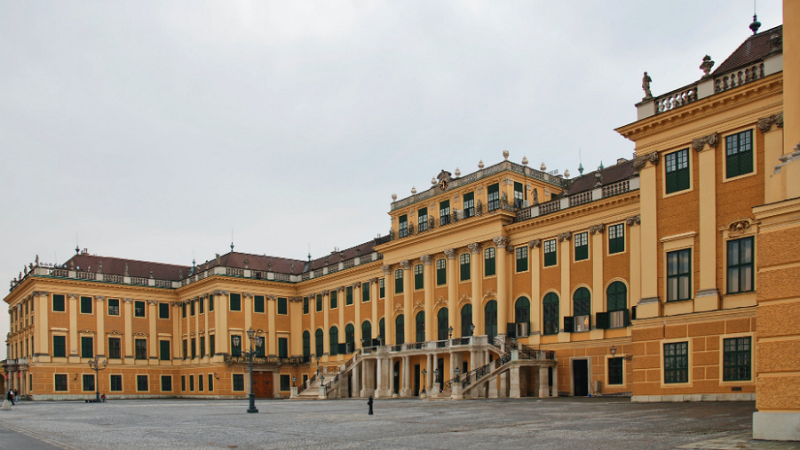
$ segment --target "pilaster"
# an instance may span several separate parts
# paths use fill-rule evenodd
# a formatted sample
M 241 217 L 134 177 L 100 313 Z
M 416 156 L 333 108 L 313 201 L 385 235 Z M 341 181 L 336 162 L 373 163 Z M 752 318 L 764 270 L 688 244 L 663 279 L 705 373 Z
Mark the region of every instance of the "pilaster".
M 637 318 L 646 318 L 657 317 L 661 315 L 661 306 L 658 296 L 658 278 L 657 263 L 659 255 L 659 249 L 657 231 L 657 205 L 656 172 L 660 154 L 654 152 L 638 157 L 633 167 L 640 172 L 640 185 L 641 237 L 641 298 L 637 307 Z
M 355 340 L 355 349 L 360 349 L 362 345 L 361 339 L 363 339 L 363 335 L 361 327 L 362 320 L 361 315 L 361 305 L 363 298 L 361 291 L 361 284 L 356 282 L 353 286 L 353 290 L 354 300 L 353 302 L 355 310 L 355 322 L 354 326 Z
M 147 300 L 148 308 L 149 334 L 149 364 L 158 364 L 158 335 L 156 325 L 157 313 L 156 309 L 157 301 L 153 300 Z
M 481 299 L 483 272 L 483 252 L 480 243 L 476 242 L 468 245 L 471 255 L 471 296 L 472 318 L 472 324 L 476 326 L 473 335 L 479 335 L 484 334 L 482 316 Z
M 538 239 L 528 242 L 529 250 L 531 281 L 531 294 L 530 323 L 531 345 L 538 345 L 540 341 L 541 331 L 541 297 L 540 293 L 541 257 L 541 240 Z M 532 333 L 539 332 L 535 335 Z
M 173 302 L 171 305 L 173 314 L 172 319 L 173 329 L 172 350 L 173 364 L 177 361 L 181 359 L 181 340 L 182 336 L 181 329 L 181 302 Z
M 329 321 L 330 309 L 330 303 L 329 292 L 323 292 L 317 295 L 322 295 L 323 311 L 323 353 L 327 352 L 331 356 L 330 347 L 330 325 Z M 339 328 L 339 332 L 342 333 L 341 336 L 345 336 L 343 328 Z M 342 305 L 336 305 L 341 308 Z M 354 295 L 355 297 L 355 290 Z M 355 298 L 354 303 L 355 305 Z
M 268 319 L 268 332 L 267 355 L 277 355 L 277 342 L 276 325 L 277 303 L 277 295 L 267 295 L 265 300 Z M 301 348 L 302 346 L 302 340 L 301 342 Z M 302 317 L 301 313 L 300 317 Z
M 602 339 L 604 336 L 604 329 L 595 329 L 597 313 L 604 312 L 606 308 L 604 290 L 604 250 L 605 224 L 598 224 L 590 228 L 590 233 L 592 256 L 592 295 L 591 308 L 592 316 L 591 321 L 593 326 L 590 332 L 590 339 Z
M 394 277 L 390 265 L 385 265 L 381 267 L 384 274 L 385 284 L 384 315 L 384 328 L 386 345 L 395 345 L 394 320 L 392 312 L 393 308 L 394 290 Z
M 69 353 L 68 355 L 70 363 L 79 363 L 80 361 L 78 348 L 79 344 L 77 321 L 78 303 L 79 294 L 68 294 L 69 326 L 70 324 L 69 335 Z
M 124 332 L 124 364 L 134 364 L 133 353 L 134 348 L 133 346 L 132 323 L 133 312 L 132 309 L 133 298 L 123 298 Z
M 698 290 L 695 301 L 695 311 L 707 311 L 719 309 L 720 305 L 719 293 L 716 284 L 716 265 L 717 236 L 716 217 L 716 171 L 715 158 L 716 148 L 719 140 L 718 135 L 716 133 L 693 141 L 693 148 L 699 152 L 699 233 L 699 260 L 700 269 Z
M 561 292 L 559 307 L 559 327 L 561 331 L 558 335 L 558 342 L 569 342 L 571 338 L 571 330 L 564 329 L 564 317 L 568 316 L 572 316 L 572 311 L 570 270 L 572 257 L 571 246 L 571 232 L 565 232 L 558 235 L 558 241 L 560 242 L 559 255 L 558 254 L 561 273 L 561 282 L 560 286 Z
M 434 327 L 426 324 L 432 324 L 434 319 L 433 312 L 433 298 L 434 296 L 433 291 L 434 287 L 433 264 L 432 266 L 433 259 L 431 255 L 424 255 L 420 258 L 423 263 L 424 302 L 425 306 L 425 312 L 426 328 L 425 332 L 427 341 L 434 340 Z
M 48 320 L 50 308 L 48 304 L 49 296 L 49 292 L 33 292 L 34 301 L 39 312 L 35 315 L 38 327 L 34 344 L 34 355 L 38 354 L 40 362 L 50 362 L 50 356 L 49 345 L 50 341 Z
M 456 249 L 448 249 L 444 251 L 447 258 L 447 269 L 448 303 L 448 326 L 453 328 L 456 336 L 460 335 L 459 316 L 457 309 L 459 276 L 458 278 L 458 257 Z M 433 318 L 428 322 L 426 318 L 426 329 L 435 330 Z
M 411 265 L 410 261 L 401 261 L 401 266 L 403 270 L 403 279 L 404 287 L 403 291 L 404 305 L 404 336 L 406 342 L 414 342 L 413 326 L 414 322 L 413 313 L 413 290 Z
M 498 334 L 503 335 L 507 334 L 508 312 L 508 305 L 509 301 L 508 290 L 508 280 L 507 265 L 508 253 L 505 249 L 509 242 L 509 238 L 505 236 L 499 236 L 493 239 L 493 241 L 497 247 L 496 251 L 497 285 L 498 321 L 497 326 Z

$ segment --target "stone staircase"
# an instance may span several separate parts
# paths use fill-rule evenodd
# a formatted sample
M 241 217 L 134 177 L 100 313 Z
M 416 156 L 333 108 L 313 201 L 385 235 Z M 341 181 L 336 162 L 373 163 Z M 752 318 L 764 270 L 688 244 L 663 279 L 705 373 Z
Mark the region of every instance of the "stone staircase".
M 306 386 L 294 399 L 316 400 L 320 399 L 332 399 L 345 397 L 346 393 L 342 388 L 347 377 L 346 376 L 357 366 L 361 363 L 360 353 L 356 353 L 352 358 L 339 367 L 338 372 L 330 372 L 316 373 L 307 381 Z M 321 393 L 320 388 L 324 383 L 325 389 L 324 398 L 320 397 Z

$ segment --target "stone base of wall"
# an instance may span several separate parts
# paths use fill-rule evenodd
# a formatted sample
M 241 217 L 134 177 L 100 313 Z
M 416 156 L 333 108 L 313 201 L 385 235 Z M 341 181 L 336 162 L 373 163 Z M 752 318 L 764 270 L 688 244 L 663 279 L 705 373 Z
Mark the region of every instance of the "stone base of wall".
M 128 399 L 177 399 L 181 398 L 198 399 L 241 400 L 247 400 L 249 397 L 245 395 L 232 396 L 196 395 L 112 395 L 106 394 L 106 401 Z M 96 395 L 77 394 L 79 395 L 31 395 L 29 400 L 38 401 L 77 401 L 94 400 Z
M 743 393 L 741 394 L 698 394 L 649 396 L 635 395 L 631 397 L 631 402 L 690 402 L 713 401 L 756 401 L 756 393 Z
M 755 412 L 753 416 L 753 439 L 766 440 L 789 441 L 800 441 L 800 412 Z

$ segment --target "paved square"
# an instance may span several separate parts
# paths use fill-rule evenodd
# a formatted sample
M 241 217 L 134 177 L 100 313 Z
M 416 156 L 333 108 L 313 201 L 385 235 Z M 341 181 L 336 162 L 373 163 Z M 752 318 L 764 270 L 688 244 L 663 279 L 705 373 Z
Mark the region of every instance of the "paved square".
M 455 449 L 476 448 L 646 449 L 701 448 L 798 448 L 792 444 L 767 445 L 749 440 L 753 402 L 633 404 L 626 399 L 562 399 L 540 399 L 463 401 L 375 400 L 375 416 L 368 416 L 366 401 L 361 399 L 329 401 L 257 401 L 261 414 L 246 414 L 247 401 L 175 400 L 132 400 L 95 404 L 72 402 L 24 402 L 12 411 L 0 411 L 0 426 L 10 439 L 36 439 L 61 448 L 97 449 L 222 449 L 371 448 Z

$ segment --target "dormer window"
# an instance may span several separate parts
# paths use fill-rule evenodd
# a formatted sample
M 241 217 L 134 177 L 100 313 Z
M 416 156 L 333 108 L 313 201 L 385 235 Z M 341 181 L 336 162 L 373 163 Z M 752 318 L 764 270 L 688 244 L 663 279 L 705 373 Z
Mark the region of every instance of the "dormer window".
M 401 238 L 408 236 L 408 217 L 407 215 L 403 215 L 399 217 L 398 236 Z

